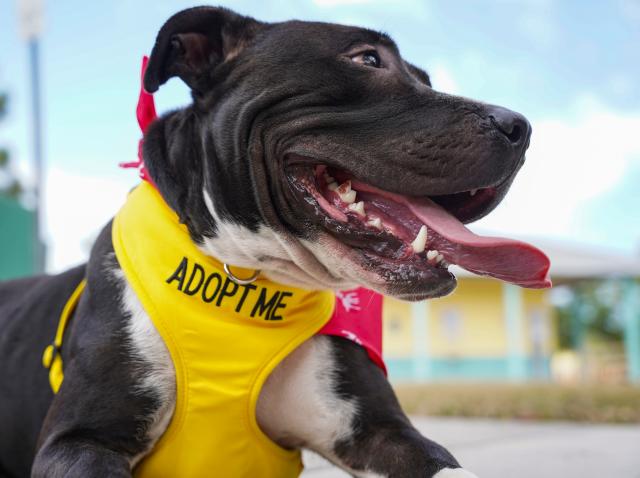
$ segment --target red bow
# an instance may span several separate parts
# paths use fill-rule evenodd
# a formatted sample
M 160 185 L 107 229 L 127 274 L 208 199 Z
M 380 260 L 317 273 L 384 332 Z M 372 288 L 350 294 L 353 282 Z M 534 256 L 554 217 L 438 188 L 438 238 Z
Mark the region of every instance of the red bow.
M 142 147 L 144 139 L 144 135 L 148 127 L 157 117 L 153 96 L 144 90 L 144 77 L 148 61 L 148 57 L 144 56 L 142 60 L 141 75 L 141 83 L 139 97 L 136 112 L 138 123 L 143 134 L 143 138 L 140 139 L 138 145 L 138 160 L 133 162 L 128 162 L 120 163 L 119 166 L 123 168 L 138 168 L 140 177 L 151 184 L 155 187 L 153 180 L 151 179 L 145 166 L 142 151 Z

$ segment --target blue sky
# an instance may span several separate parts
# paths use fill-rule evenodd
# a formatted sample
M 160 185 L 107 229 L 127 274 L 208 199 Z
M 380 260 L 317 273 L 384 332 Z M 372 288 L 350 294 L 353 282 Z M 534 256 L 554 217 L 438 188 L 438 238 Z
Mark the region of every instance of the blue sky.
M 266 1 L 239 0 L 219 3 L 268 22 L 294 18 L 356 24 L 386 31 L 396 40 L 405 58 L 431 72 L 435 88 L 501 105 L 523 112 L 531 121 L 535 130 L 527 162 L 507 199 L 494 214 L 479 223 L 477 228 L 520 237 L 544 236 L 629 251 L 640 249 L 640 92 L 640 0 L 585 1 L 515 0 L 478 1 L 282 0 Z M 194 3 L 160 0 L 151 2 L 66 0 L 62 2 L 46 2 L 45 34 L 42 40 L 47 174 L 45 230 L 51 247 L 50 268 L 55 271 L 82 259 L 96 230 L 115 212 L 127 189 L 136 182 L 135 172 L 118 170 L 116 163 L 134 158 L 139 134 L 135 117 L 140 57 L 151 49 L 158 28 L 173 13 Z M 0 89 L 11 94 L 10 117 L 0 125 L 0 144 L 9 145 L 19 173 L 29 180 L 29 91 L 26 45 L 19 39 L 15 1 L 0 0 Z M 156 95 L 160 112 L 188 102 L 187 88 L 174 79 Z

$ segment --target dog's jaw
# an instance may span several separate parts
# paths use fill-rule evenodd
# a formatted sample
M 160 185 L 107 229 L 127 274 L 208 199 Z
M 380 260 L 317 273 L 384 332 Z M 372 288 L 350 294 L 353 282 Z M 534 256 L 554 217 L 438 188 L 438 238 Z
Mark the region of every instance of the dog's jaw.
M 297 238 L 283 228 L 279 231 L 262 224 L 256 233 L 242 225 L 226 220 L 218 214 L 210 195 L 205 188 L 203 194 L 205 204 L 216 224 L 216 235 L 211 237 L 204 236 L 198 246 L 204 253 L 230 265 L 262 271 L 267 278 L 276 282 L 313 290 L 318 289 L 348 289 L 356 286 L 357 282 L 347 276 L 335 275 L 336 269 L 325 265 L 318 257 L 326 253 L 319 254 L 315 245 Z

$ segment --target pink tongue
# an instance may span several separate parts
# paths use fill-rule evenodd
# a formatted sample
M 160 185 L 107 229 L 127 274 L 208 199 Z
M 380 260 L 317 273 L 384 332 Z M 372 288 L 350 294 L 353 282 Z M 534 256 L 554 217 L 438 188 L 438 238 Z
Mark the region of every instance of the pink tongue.
M 486 275 L 528 288 L 551 288 L 551 281 L 548 274 L 550 262 L 547 256 L 540 250 L 529 244 L 519 241 L 504 238 L 479 236 L 470 231 L 456 218 L 438 205 L 426 198 L 419 199 L 402 197 L 402 202 L 425 224 L 446 240 L 439 244 L 440 251 L 448 261 L 479 275 Z
M 550 265 L 548 257 L 540 250 L 529 244 L 519 241 L 503 238 L 478 236 L 465 227 L 460 221 L 437 204 L 426 198 L 411 198 L 384 191 L 356 180 L 352 180 L 353 186 L 357 191 L 367 191 L 387 198 L 404 205 L 432 231 L 436 232 L 442 239 L 434 240 L 435 244 L 446 260 L 476 274 L 489 276 L 528 288 L 549 288 L 552 284 L 548 274 Z

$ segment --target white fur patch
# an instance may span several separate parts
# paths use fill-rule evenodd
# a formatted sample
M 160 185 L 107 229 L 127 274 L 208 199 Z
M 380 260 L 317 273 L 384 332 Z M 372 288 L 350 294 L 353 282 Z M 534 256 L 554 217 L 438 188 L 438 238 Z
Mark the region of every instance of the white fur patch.
M 436 474 L 433 478 L 478 478 L 476 475 L 465 470 L 460 468 L 452 469 L 448 468 L 442 470 Z
M 122 298 L 122 310 L 130 317 L 125 329 L 132 345 L 131 355 L 142 364 L 145 371 L 141 381 L 136 387 L 139 393 L 153 393 L 158 399 L 161 405 L 151 418 L 150 424 L 146 431 L 146 437 L 151 443 L 146 451 L 137 455 L 131 459 L 131 467 L 135 466 L 152 448 L 168 427 L 175 408 L 176 392 L 175 371 L 169 352 L 160 335 L 133 290 L 124 277 L 122 270 L 118 269 L 113 273 L 121 281 L 123 293 Z
M 261 428 L 273 441 L 290 448 L 307 448 L 316 452 L 353 476 L 360 478 L 383 478 L 381 475 L 367 471 L 357 471 L 345 466 L 333 452 L 335 442 L 342 440 L 348 440 L 353 432 L 352 422 L 358 410 L 356 400 L 345 400 L 335 395 L 335 371 L 337 366 L 332 351 L 329 338 L 322 336 L 315 336 L 301 345 L 279 364 L 264 384 L 257 406 L 257 419 Z
M 354 284 L 346 284 L 337 276 L 327 269 L 317 257 L 318 251 L 314 253 L 306 247 L 306 243 L 284 232 L 276 232 L 271 228 L 263 225 L 256 233 L 243 226 L 223 219 L 217 212 L 209 193 L 203 188 L 204 203 L 216 223 L 217 233 L 214 238 L 204 238 L 203 244 L 199 246 L 203 252 L 231 265 L 252 269 L 261 269 L 268 278 L 275 282 L 311 289 L 346 289 Z M 328 254 L 327 250 L 321 250 L 320 253 Z
M 266 381 L 260 395 L 257 408 L 257 417 L 259 425 L 271 439 L 285 446 L 294 447 L 306 447 L 339 464 L 332 451 L 336 441 L 349 438 L 352 432 L 352 422 L 357 411 L 357 404 L 352 400 L 344 400 L 334 394 L 334 375 L 336 366 L 329 341 L 326 337 L 316 336 L 300 346 L 278 365 Z

